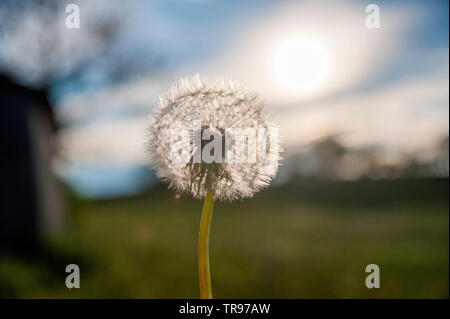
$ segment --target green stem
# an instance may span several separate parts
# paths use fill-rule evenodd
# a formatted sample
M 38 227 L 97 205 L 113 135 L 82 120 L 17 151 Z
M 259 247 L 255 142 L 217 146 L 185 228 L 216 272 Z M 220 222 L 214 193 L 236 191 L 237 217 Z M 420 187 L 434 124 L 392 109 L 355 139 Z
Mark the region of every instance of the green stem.
M 209 239 L 210 229 L 212 214 L 214 203 L 214 196 L 212 190 L 208 188 L 205 198 L 201 217 L 199 234 L 198 253 L 199 273 L 200 295 L 200 299 L 212 299 L 212 294 L 210 274 L 209 255 Z

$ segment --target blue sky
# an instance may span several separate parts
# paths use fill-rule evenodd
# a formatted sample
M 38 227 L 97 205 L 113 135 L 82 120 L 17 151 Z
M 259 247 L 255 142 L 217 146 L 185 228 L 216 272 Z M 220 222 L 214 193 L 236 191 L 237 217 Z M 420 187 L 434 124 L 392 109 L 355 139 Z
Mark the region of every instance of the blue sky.
M 245 1 L 187 0 L 153 1 L 135 0 L 128 3 L 128 17 L 114 49 L 129 54 L 133 51 L 147 53 L 149 57 L 160 55 L 166 71 L 170 72 L 179 69 L 185 69 L 214 59 L 230 46 L 251 26 L 265 20 L 270 22 L 274 11 L 291 3 L 302 3 L 302 1 L 281 1 L 249 0 Z M 420 11 L 420 18 L 409 26 L 402 36 L 403 49 L 392 61 L 386 61 L 385 67 L 381 69 L 378 75 L 361 84 L 361 88 L 368 87 L 400 77 L 429 72 L 430 66 L 434 67 L 433 61 L 418 63 L 420 53 L 440 49 L 448 49 L 448 1 L 376 1 L 380 6 L 382 19 L 385 10 L 394 9 L 405 12 L 405 16 L 412 11 Z M 53 95 L 58 99 L 63 94 L 70 94 L 79 89 L 86 90 L 94 89 L 108 79 L 101 76 L 102 69 L 89 73 L 91 85 L 78 88 L 75 83 L 67 83 L 65 87 L 55 89 Z M 353 1 L 362 10 L 372 1 Z M 139 56 L 143 64 L 147 63 L 145 57 Z M 401 14 L 398 17 L 400 25 L 403 18 Z M 325 1 L 324 10 L 326 11 L 327 5 Z
M 212 77 L 225 75 L 235 79 L 259 94 L 287 137 L 285 148 L 288 153 L 324 136 L 339 133 L 348 147 L 362 147 L 366 145 L 378 145 L 392 152 L 427 152 L 442 134 L 448 134 L 448 1 L 377 1 L 381 11 L 381 29 L 368 30 L 364 24 L 366 5 L 373 1 L 225 1 L 205 0 L 153 1 L 135 0 L 127 2 L 127 19 L 112 50 L 130 55 L 142 66 L 142 72 L 120 83 L 109 83 L 107 65 L 95 66 L 84 75 L 82 85 L 75 81 L 54 87 L 53 97 L 65 128 L 61 133 L 64 157 L 57 169 L 84 197 L 114 196 L 140 190 L 146 185 L 139 173 L 145 165 L 144 135 L 147 116 L 157 102 L 157 96 L 181 76 L 199 73 Z M 311 91 L 289 92 L 281 80 L 296 79 L 296 74 L 280 73 L 273 61 L 282 47 L 292 39 L 304 39 L 319 43 L 331 62 L 320 84 Z M 287 66 L 296 65 L 295 56 L 287 54 Z M 161 67 L 155 68 L 151 63 L 155 57 L 161 58 Z M 312 63 L 322 63 L 313 57 Z M 147 181 L 156 180 L 150 176 Z
M 129 40 L 138 46 L 148 45 L 150 50 L 161 50 L 166 57 L 173 63 L 181 64 L 192 63 L 196 61 L 213 57 L 257 19 L 266 19 L 270 21 L 272 10 L 294 1 L 276 1 L 256 0 L 238 1 L 234 0 L 226 1 L 205 0 L 155 1 L 138 1 L 130 2 L 135 10 L 132 21 L 129 26 L 130 34 L 123 38 L 126 44 Z M 448 1 L 433 0 L 429 1 L 418 0 L 414 1 L 406 0 L 402 1 L 355 1 L 362 9 L 369 3 L 379 4 L 382 15 L 385 8 L 395 7 L 405 11 L 419 10 L 422 16 L 420 21 L 405 33 L 406 41 L 410 50 L 419 50 L 441 48 L 448 48 L 448 29 L 449 25 L 448 12 Z

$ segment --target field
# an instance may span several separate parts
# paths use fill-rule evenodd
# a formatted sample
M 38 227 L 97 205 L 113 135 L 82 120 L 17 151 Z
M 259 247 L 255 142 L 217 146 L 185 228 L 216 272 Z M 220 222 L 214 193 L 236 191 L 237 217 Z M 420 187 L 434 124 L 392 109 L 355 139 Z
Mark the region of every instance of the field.
M 449 298 L 449 216 L 448 179 L 424 180 L 370 181 L 331 184 L 309 183 L 270 188 L 253 199 L 231 203 L 216 203 L 213 219 L 211 238 L 211 258 L 213 293 L 215 298 Z M 72 219 L 70 226 L 63 235 L 44 239 L 46 245 L 34 256 L 24 257 L 0 254 L 0 297 L 58 298 L 198 298 L 196 247 L 201 202 L 184 195 L 177 199 L 174 193 L 159 185 L 139 197 L 104 201 L 71 200 Z M 81 288 L 68 290 L 65 286 L 65 266 L 70 263 L 79 264 L 81 271 Z M 365 285 L 365 266 L 374 263 L 380 266 L 381 288 L 368 290 Z

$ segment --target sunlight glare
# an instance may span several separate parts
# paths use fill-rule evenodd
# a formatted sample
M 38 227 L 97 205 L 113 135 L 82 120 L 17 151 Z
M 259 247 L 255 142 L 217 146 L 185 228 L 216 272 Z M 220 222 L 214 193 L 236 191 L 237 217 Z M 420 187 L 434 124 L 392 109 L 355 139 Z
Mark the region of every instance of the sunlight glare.
M 329 76 L 329 53 L 327 49 L 321 42 L 314 38 L 304 37 L 293 37 L 284 42 L 279 48 L 275 57 L 275 73 L 278 84 L 285 90 L 295 93 L 303 93 L 312 91 L 319 88 Z

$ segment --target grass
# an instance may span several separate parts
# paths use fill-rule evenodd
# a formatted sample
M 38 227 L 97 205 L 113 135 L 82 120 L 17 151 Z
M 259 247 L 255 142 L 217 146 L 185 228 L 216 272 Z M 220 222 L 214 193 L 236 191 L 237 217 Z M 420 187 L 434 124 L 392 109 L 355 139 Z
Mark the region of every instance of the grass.
M 317 184 L 313 183 L 270 188 L 253 199 L 231 203 L 216 203 L 211 230 L 211 261 L 213 292 L 214 298 L 449 298 L 449 224 L 448 179 L 442 180 L 418 180 Z M 176 199 L 173 193 L 162 187 L 157 187 L 142 196 L 127 199 L 104 201 L 78 201 L 76 207 L 76 217 L 67 231 L 61 236 L 46 239 L 45 248 L 35 257 L 0 255 L 0 297 L 60 298 L 198 298 L 197 257 L 197 237 L 202 203 L 185 196 Z M 70 263 L 79 264 L 81 271 L 81 288 L 68 290 L 65 286 L 65 266 Z M 381 289 L 367 289 L 365 285 L 365 266 L 372 263 L 379 265 L 381 270 Z

